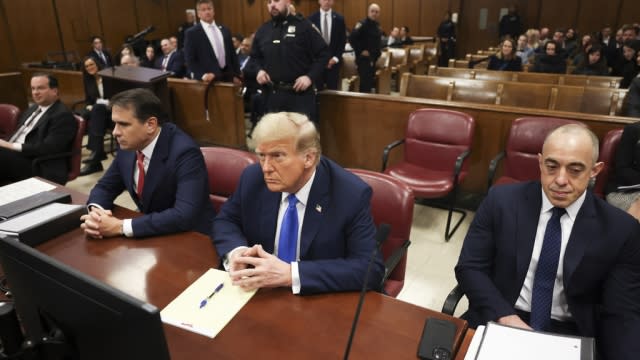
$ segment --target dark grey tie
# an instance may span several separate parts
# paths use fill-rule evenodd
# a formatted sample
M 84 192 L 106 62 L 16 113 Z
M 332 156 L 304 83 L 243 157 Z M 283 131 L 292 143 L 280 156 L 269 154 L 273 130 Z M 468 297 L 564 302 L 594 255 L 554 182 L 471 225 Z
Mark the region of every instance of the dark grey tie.
M 26 132 L 29 127 L 33 122 L 38 115 L 42 112 L 41 108 L 38 107 L 34 112 L 24 123 L 12 137 L 11 136 L 10 142 L 14 142 L 22 136 L 24 132 Z
M 329 44 L 330 40 L 329 36 L 329 32 L 328 17 L 329 13 L 327 12 L 328 13 L 324 13 L 323 25 L 322 32 L 322 36 L 326 43 Z

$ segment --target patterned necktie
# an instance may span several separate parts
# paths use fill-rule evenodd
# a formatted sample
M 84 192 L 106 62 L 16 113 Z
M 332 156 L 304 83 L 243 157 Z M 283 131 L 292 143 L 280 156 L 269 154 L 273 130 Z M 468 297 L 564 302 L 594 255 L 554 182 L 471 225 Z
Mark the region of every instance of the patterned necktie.
M 553 291 L 558 268 L 561 245 L 562 232 L 561 230 L 560 219 L 566 212 L 564 208 L 560 208 L 554 207 L 552 215 L 547 224 L 544 235 L 542 249 L 539 258 L 535 274 L 532 293 L 532 298 L 530 320 L 530 325 L 534 330 L 543 331 L 547 331 L 551 318 L 551 310 L 553 295 Z
M 330 40 L 329 36 L 329 32 L 328 17 L 329 13 L 327 12 L 328 13 L 324 13 L 323 27 L 322 30 L 322 36 L 326 43 L 329 44 Z
M 295 194 L 290 194 L 287 198 L 289 203 L 285 213 L 281 224 L 278 248 L 278 257 L 286 263 L 290 263 L 296 260 L 296 255 L 298 231 L 298 216 L 296 206 L 298 200 L 295 196 Z
M 224 47 L 222 43 L 223 40 L 216 30 L 214 25 L 210 25 L 210 30 L 212 33 L 213 45 L 215 54 L 218 60 L 219 65 L 220 69 L 225 68 L 226 64 L 225 54 Z
M 163 71 L 166 71 L 167 66 L 169 58 L 169 55 L 165 55 L 163 59 L 161 67 Z
M 142 200 L 142 195 L 144 188 L 145 173 L 144 166 L 144 155 L 141 151 L 137 151 L 136 155 L 137 155 L 138 178 L 136 191 L 140 200 Z
M 23 134 L 24 134 L 26 138 L 26 132 L 36 118 L 42 111 L 40 107 L 38 107 L 29 118 L 24 123 L 14 134 L 10 139 L 9 142 L 14 142 L 20 138 Z

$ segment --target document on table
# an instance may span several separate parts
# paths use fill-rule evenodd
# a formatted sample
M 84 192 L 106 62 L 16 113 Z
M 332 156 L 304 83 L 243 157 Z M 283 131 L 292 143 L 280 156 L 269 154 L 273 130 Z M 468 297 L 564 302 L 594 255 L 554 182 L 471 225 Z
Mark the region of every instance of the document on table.
M 490 321 L 484 330 L 478 327 L 464 360 L 495 360 L 506 359 L 533 360 L 545 359 L 586 360 L 594 358 L 594 343 L 593 338 L 588 338 L 532 331 L 498 324 Z
M 186 289 L 166 307 L 160 313 L 163 322 L 212 338 L 216 336 L 223 328 L 242 308 L 251 298 L 257 290 L 247 291 L 237 286 L 233 286 L 228 273 L 224 271 L 214 269 L 210 269 Z M 207 298 L 206 305 L 201 307 L 201 303 Z
M 0 187 L 0 205 L 8 204 L 14 201 L 19 200 L 38 193 L 55 189 L 56 186 L 36 178 L 30 178 Z

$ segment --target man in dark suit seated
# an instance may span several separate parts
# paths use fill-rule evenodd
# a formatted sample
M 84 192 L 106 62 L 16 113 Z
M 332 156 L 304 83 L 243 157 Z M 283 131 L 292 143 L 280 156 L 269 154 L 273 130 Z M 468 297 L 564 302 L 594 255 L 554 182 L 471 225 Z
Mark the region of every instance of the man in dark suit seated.
M 100 68 L 104 69 L 108 67 L 114 66 L 114 63 L 111 54 L 104 48 L 104 44 L 102 38 L 98 36 L 93 36 L 91 40 L 92 44 L 92 50 L 86 55 L 92 57 L 100 64 Z
M 50 75 L 42 73 L 35 73 L 31 79 L 31 94 L 35 104 L 22 113 L 17 125 L 17 129 L 8 141 L 0 139 L 0 163 L 2 167 L 0 174 L 0 184 L 5 184 L 35 176 L 39 176 L 64 185 L 67 180 L 69 169 L 68 157 L 43 161 L 34 174 L 33 169 L 33 160 L 38 157 L 71 151 L 72 143 L 77 131 L 77 123 L 69 109 L 59 101 L 58 79 Z
M 185 63 L 183 53 L 174 47 L 169 38 L 161 39 L 161 49 L 163 53 L 163 56 L 158 57 L 155 62 L 155 68 L 163 71 L 172 72 L 174 77 L 180 78 L 184 77 L 186 68 L 185 67 Z
M 184 53 L 187 67 L 192 74 L 194 79 L 207 82 L 216 81 L 232 82 L 239 84 L 241 75 L 238 59 L 232 43 L 230 31 L 226 27 L 216 23 L 214 5 L 212 0 L 197 0 L 197 12 L 200 22 L 186 31 L 185 36 Z
M 342 58 L 345 47 L 346 39 L 346 27 L 344 17 L 332 9 L 334 0 L 319 0 L 320 9 L 308 18 L 321 32 L 323 38 L 328 45 L 331 56 L 322 75 L 322 79 L 319 79 L 318 90 L 328 89 L 333 90 L 337 90 L 339 85 L 340 68 L 342 63 Z
M 264 115 L 254 130 L 256 149 L 260 162 L 245 169 L 235 192 L 224 205 L 214 221 L 213 232 L 214 243 L 234 284 L 248 289 L 267 287 L 290 287 L 295 294 L 358 290 L 362 287 L 369 260 L 375 247 L 375 230 L 370 209 L 371 188 L 357 177 L 321 155 L 319 134 L 311 121 L 303 114 L 282 112 Z M 370 274 L 368 287 L 378 290 L 384 270 L 379 252 Z
M 589 183 L 602 169 L 604 163 L 598 163 L 598 138 L 585 127 L 578 125 L 565 125 L 553 131 L 545 141 L 539 159 L 541 180 L 493 187 L 478 210 L 464 242 L 455 272 L 459 283 L 469 299 L 469 311 L 463 316 L 473 328 L 492 320 L 502 324 L 541 331 L 595 337 L 598 351 L 602 359 L 635 359 L 640 353 L 640 285 L 640 225 L 636 219 L 596 197 L 587 188 Z
M 113 133 L 120 146 L 118 153 L 110 167 L 92 190 L 88 200 L 89 214 L 82 216 L 82 227 L 88 237 L 99 238 L 124 235 L 128 237 L 141 237 L 188 231 L 196 231 L 209 235 L 215 213 L 208 197 L 209 193 L 207 170 L 199 147 L 191 138 L 172 123 L 168 123 L 160 101 L 149 89 L 131 89 L 112 96 L 111 102 L 114 127 Z M 112 215 L 113 200 L 126 189 L 144 215 L 131 219 L 119 219 Z

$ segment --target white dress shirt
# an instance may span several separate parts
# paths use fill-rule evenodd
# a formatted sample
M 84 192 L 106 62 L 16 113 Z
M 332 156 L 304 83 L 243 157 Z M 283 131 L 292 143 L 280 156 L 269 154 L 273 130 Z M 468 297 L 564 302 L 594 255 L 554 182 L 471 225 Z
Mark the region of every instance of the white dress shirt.
M 13 150 L 20 152 L 22 151 L 22 146 L 24 143 L 28 134 L 34 129 L 40 120 L 46 112 L 53 104 L 46 106 L 39 106 L 40 112 L 33 120 L 29 121 L 30 120 L 28 117 L 23 125 L 28 123 L 28 125 L 16 139 L 12 142 L 12 146 Z M 31 117 L 37 110 L 37 109 L 29 116 Z M 17 131 L 19 131 L 23 128 L 20 126 Z
M 586 190 L 576 201 L 566 208 L 566 213 L 560 219 L 561 229 L 562 233 L 561 240 L 561 246 L 557 273 L 554 286 L 551 313 L 551 318 L 557 320 L 564 321 L 571 320 L 572 316 L 568 308 L 563 281 L 563 266 L 565 250 L 577 215 L 585 199 Z M 553 206 L 542 190 L 542 206 L 539 218 L 531 260 L 525 280 L 515 305 L 517 309 L 527 312 L 531 312 L 531 304 L 533 285 L 538 262 L 542 248 L 545 233 L 548 220 L 551 218 Z
M 224 43 L 224 39 L 222 34 L 220 30 L 214 20 L 211 24 L 201 20 L 201 24 L 208 38 L 216 56 L 219 60 L 221 56 L 222 56 L 226 62 L 225 54 L 217 54 L 216 49 L 215 42 L 218 41 L 222 49 L 222 51 L 226 51 Z M 214 41 L 214 36 L 216 40 Z

